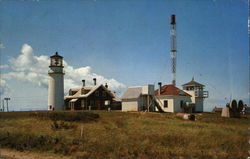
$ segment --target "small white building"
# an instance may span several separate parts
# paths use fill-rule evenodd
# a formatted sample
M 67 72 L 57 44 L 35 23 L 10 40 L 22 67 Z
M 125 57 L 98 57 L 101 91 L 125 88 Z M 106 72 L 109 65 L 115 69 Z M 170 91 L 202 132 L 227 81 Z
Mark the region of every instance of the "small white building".
M 122 111 L 149 111 L 154 109 L 153 106 L 154 87 L 154 85 L 143 85 L 145 86 L 141 86 L 129 87 L 126 91 L 121 98 L 122 100 Z
M 161 84 L 159 81 L 159 89 L 157 89 L 154 93 L 155 97 L 156 111 L 169 112 L 184 112 L 186 108 L 192 109 L 191 104 L 191 95 L 176 87 L 171 84 L 161 86 Z M 186 105 L 190 103 L 190 107 Z M 188 110 L 189 112 L 193 110 Z
M 204 87 L 205 87 L 204 85 L 199 83 L 194 80 L 194 76 L 191 81 L 187 83 L 182 85 L 184 91 L 192 96 L 191 98 L 191 102 L 195 104 L 195 108 L 194 112 L 203 112 L 204 110 L 204 100 L 206 97 L 207 99 L 209 94 L 208 91 L 204 91 Z

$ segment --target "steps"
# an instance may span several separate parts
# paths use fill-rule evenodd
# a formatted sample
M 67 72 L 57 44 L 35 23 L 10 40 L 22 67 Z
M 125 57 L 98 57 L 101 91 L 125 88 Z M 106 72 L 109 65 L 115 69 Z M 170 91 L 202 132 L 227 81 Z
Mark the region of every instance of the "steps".
M 153 97 L 154 104 L 158 111 L 162 113 L 165 112 L 163 108 L 163 104 L 157 96 L 153 96 L 152 99 Z

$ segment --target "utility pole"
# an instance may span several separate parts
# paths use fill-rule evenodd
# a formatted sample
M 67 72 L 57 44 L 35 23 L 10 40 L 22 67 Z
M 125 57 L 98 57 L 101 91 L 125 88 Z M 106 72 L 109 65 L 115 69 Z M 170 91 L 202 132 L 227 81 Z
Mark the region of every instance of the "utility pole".
M 5 98 L 3 99 L 7 101 L 6 102 L 7 112 L 9 112 L 8 101 L 11 99 L 9 98 Z
M 176 85 L 176 51 L 177 53 L 176 46 L 176 28 L 175 15 L 171 15 L 171 25 L 170 32 L 171 40 L 170 38 L 171 42 L 171 49 L 170 53 L 171 57 L 172 71 L 171 69 L 172 75 L 172 85 L 176 86 L 174 85 Z

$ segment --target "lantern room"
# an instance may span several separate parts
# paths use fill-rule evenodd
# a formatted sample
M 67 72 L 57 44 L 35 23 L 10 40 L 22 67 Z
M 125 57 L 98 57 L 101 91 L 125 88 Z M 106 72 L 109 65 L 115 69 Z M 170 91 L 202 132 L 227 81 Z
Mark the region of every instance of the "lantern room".
M 50 67 L 63 67 L 63 57 L 58 54 L 58 52 L 56 52 L 55 55 L 51 56 L 50 57 L 51 61 L 50 62 Z

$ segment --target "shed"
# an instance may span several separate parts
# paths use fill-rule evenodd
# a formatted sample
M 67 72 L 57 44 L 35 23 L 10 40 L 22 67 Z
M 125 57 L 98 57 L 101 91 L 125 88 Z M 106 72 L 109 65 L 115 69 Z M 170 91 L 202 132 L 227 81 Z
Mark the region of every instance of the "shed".
M 129 87 L 125 92 L 121 98 L 122 98 L 122 111 L 143 111 L 147 110 L 148 111 L 153 110 L 153 97 L 152 97 L 154 94 L 154 85 L 145 85 L 143 86 L 139 86 Z

